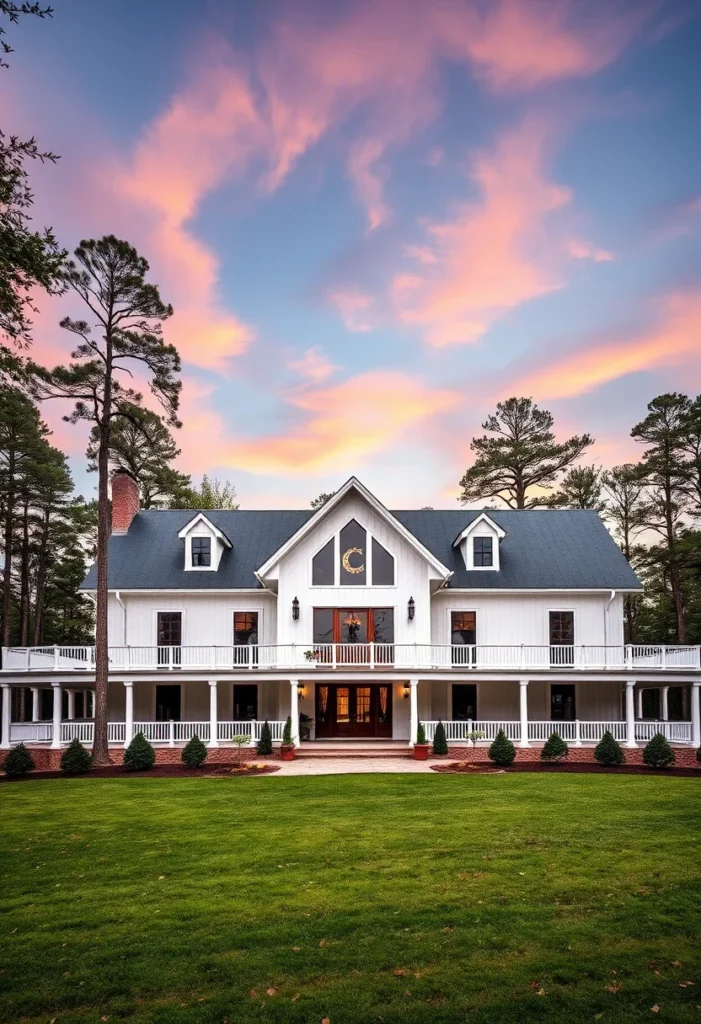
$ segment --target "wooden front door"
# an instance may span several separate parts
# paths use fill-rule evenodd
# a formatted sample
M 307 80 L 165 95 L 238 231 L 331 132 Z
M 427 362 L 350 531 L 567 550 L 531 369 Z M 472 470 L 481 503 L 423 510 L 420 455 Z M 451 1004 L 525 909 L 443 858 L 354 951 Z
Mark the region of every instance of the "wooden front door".
M 316 684 L 316 728 L 315 733 L 317 738 L 390 738 L 392 734 L 392 693 L 390 684 Z

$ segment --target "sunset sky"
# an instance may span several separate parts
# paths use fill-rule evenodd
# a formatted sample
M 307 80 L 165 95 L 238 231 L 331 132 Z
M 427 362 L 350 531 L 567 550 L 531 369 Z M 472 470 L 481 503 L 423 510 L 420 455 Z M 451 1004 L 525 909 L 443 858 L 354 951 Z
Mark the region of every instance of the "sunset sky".
M 590 460 L 608 466 L 640 456 L 628 433 L 654 395 L 666 390 L 701 391 L 701 3 L 658 0 L 461 0 L 343 2 L 56 0 L 53 20 L 26 19 L 7 34 L 16 51 L 0 79 L 3 126 L 61 154 L 59 165 L 32 168 L 37 224 L 51 223 L 69 250 L 82 238 L 114 233 L 132 242 L 152 264 L 152 278 L 177 311 L 165 330 L 183 357 L 182 470 L 230 479 L 245 508 L 299 507 L 356 473 L 389 507 L 456 507 L 459 479 L 470 461 L 469 441 L 499 399 L 526 394 L 554 413 L 559 435 L 588 430 L 597 438 Z M 46 363 L 66 359 L 72 338 L 56 326 L 72 303 L 44 300 L 35 331 L 35 355 Z M 44 408 L 58 444 L 70 453 L 78 487 L 92 497 L 95 480 L 84 472 L 85 432 L 61 422 L 59 408 Z

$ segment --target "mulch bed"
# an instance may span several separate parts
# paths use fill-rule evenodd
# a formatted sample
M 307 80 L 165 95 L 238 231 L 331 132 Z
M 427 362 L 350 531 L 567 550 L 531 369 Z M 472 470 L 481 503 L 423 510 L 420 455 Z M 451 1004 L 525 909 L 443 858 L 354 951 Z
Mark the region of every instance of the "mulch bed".
M 439 773 L 456 774 L 498 774 L 510 772 L 550 772 L 563 774 L 574 773 L 651 775 L 660 775 L 682 777 L 701 777 L 701 766 L 682 766 L 663 769 L 654 769 L 644 765 L 605 766 L 594 762 L 550 762 L 530 761 L 516 762 L 505 768 L 499 767 L 487 762 L 469 762 L 462 761 L 430 766 L 432 770 Z
M 278 765 L 256 763 L 246 766 L 240 763 L 205 765 L 198 769 L 189 768 L 183 765 L 155 765 L 152 769 L 142 772 L 127 771 L 122 764 L 91 769 L 87 772 L 78 774 L 67 774 L 59 770 L 33 771 L 22 776 L 8 776 L 0 773 L 0 782 L 18 782 L 35 779 L 45 780 L 50 779 L 134 777 L 143 778 L 182 778 L 186 777 L 213 778 L 236 776 L 253 776 L 270 774 L 280 770 Z

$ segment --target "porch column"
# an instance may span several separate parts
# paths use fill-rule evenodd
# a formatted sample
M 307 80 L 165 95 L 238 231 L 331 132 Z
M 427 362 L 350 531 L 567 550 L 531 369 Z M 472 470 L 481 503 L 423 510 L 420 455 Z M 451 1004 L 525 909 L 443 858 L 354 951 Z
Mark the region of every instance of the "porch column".
M 639 720 L 643 720 L 643 689 L 639 688 L 637 692 L 637 716 Z
M 132 740 L 133 736 L 133 681 L 124 680 L 125 694 L 125 731 L 124 748 L 128 747 Z
M 696 748 L 701 747 L 701 682 L 693 682 L 691 692 L 691 712 L 692 734 L 692 745 Z
M 40 719 L 40 692 L 38 687 L 31 687 L 32 697 L 32 722 L 38 722 Z
M 290 709 L 292 740 L 295 747 L 300 747 L 299 732 L 299 720 L 298 697 L 298 680 L 294 679 L 290 681 Z
M 217 681 L 209 681 L 210 707 L 210 739 L 208 745 L 210 747 L 218 747 L 218 721 L 217 698 Z
M 626 747 L 632 748 L 636 748 L 635 733 L 635 708 L 634 693 L 635 681 L 626 681 Z
M 56 683 L 52 683 L 53 696 L 52 719 L 52 736 L 51 749 L 60 749 L 61 745 L 62 698 L 62 690 L 60 684 Z
M 668 700 L 669 686 L 665 686 L 661 688 L 661 717 L 663 721 L 668 721 L 669 717 Z
M 528 703 L 527 699 L 528 683 L 528 679 L 523 679 L 519 681 L 519 697 L 520 719 L 520 747 L 529 747 L 528 730 Z
M 410 745 L 414 746 L 417 740 L 418 722 L 418 679 L 409 679 L 410 693 Z
M 10 685 L 6 683 L 2 683 L 2 727 L 0 739 L 0 749 L 10 749 L 11 696 Z
M 70 722 L 75 719 L 75 690 L 71 689 L 66 689 L 67 697 L 67 718 Z

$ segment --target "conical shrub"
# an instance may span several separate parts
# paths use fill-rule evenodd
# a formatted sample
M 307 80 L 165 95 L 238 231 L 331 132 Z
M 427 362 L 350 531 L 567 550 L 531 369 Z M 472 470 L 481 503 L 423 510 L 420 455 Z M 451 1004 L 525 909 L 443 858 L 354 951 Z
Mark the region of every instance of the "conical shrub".
M 448 746 L 445 729 L 442 721 L 439 721 L 435 729 L 433 743 L 433 754 L 439 756 L 448 755 Z
M 489 749 L 489 759 L 503 768 L 512 764 L 516 755 L 516 751 L 514 745 L 507 737 L 503 729 L 500 729 L 495 739 L 492 743 Z
M 643 754 L 643 762 L 649 766 L 656 768 L 664 768 L 674 763 L 676 759 L 674 752 L 669 743 L 662 733 L 657 733 L 649 742 L 644 749 Z
M 606 730 L 594 751 L 594 758 L 599 764 L 616 766 L 624 764 L 626 760 L 624 751 L 620 745 L 615 739 L 610 731 Z
M 190 768 L 199 768 L 206 762 L 208 754 L 207 748 L 202 740 L 198 735 L 194 735 L 188 742 L 183 749 L 181 754 L 181 758 L 184 764 Z
M 123 764 L 126 769 L 132 771 L 145 771 L 151 769 L 155 762 L 156 757 L 155 750 L 147 740 L 142 732 L 138 732 L 134 737 L 125 752 Z
M 282 744 L 286 746 L 291 746 L 293 741 L 292 740 L 292 721 L 291 716 L 288 716 L 284 727 L 283 732 Z
M 92 758 L 91 754 L 80 742 L 77 738 L 74 738 L 61 756 L 60 765 L 62 771 L 68 774 L 78 774 L 86 772 L 90 769 Z
M 417 732 L 416 745 L 425 745 L 427 741 L 426 740 L 426 736 L 424 724 L 420 721 L 417 726 Z
M 35 768 L 35 762 L 30 752 L 23 743 L 19 743 L 7 754 L 2 763 L 2 768 L 8 776 L 18 777 L 26 774 Z
M 273 752 L 272 739 L 272 735 L 269 723 L 266 719 L 261 728 L 260 738 L 257 745 L 257 754 L 260 756 L 272 756 Z
M 541 751 L 541 760 L 558 761 L 567 757 L 568 753 L 568 744 L 560 737 L 558 733 L 552 732 Z

